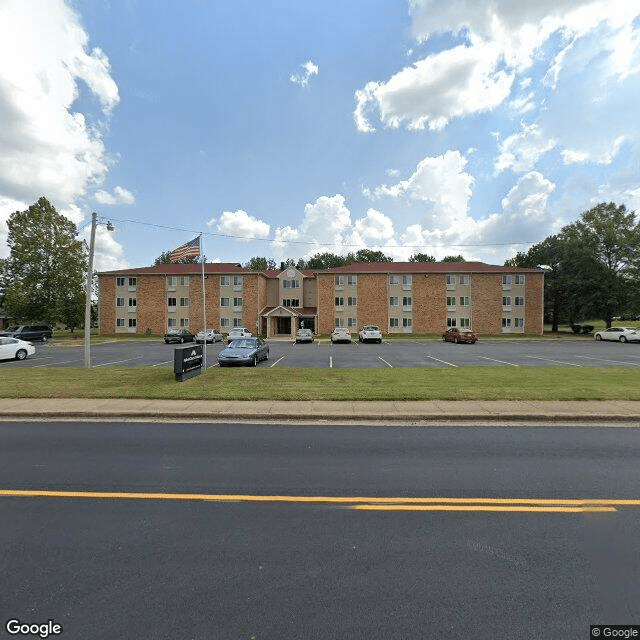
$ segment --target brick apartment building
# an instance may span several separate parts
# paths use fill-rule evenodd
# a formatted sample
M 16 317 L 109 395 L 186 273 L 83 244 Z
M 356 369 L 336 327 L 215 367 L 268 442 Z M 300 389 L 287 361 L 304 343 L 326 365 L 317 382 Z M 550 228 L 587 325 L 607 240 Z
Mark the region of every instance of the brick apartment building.
M 186 327 L 195 333 L 206 325 L 226 333 L 234 326 L 244 326 L 267 337 L 292 336 L 301 325 L 323 334 L 329 334 L 335 326 L 344 326 L 356 332 L 365 324 L 376 324 L 386 333 L 439 333 L 450 326 L 468 327 L 482 334 L 520 333 L 543 334 L 543 270 L 504 267 L 477 262 L 455 263 L 359 263 L 332 269 L 311 271 L 282 266 L 280 270 L 251 271 L 232 263 L 206 263 L 203 276 L 200 264 L 169 264 L 99 273 L 99 320 L 101 333 L 163 333 L 172 328 Z

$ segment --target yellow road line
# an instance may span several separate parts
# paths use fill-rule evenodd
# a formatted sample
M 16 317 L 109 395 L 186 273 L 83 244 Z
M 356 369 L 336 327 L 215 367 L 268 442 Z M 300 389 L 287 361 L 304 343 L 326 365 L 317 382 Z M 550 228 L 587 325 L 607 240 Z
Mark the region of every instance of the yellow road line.
M 447 511 L 502 512 L 557 513 L 613 512 L 618 511 L 613 507 L 600 506 L 586 507 L 560 506 L 524 506 L 502 505 L 430 505 L 406 504 L 400 505 L 360 504 L 350 507 L 355 510 L 403 511 Z
M 532 498 L 464 498 L 442 497 L 391 497 L 329 496 L 262 495 L 135 492 L 24 490 L 0 489 L 0 497 L 44 497 L 67 498 L 197 501 L 275 503 L 338 504 L 354 505 L 359 509 L 391 509 L 454 510 L 497 510 L 501 508 L 512 511 L 539 510 L 612 510 L 616 506 L 640 506 L 640 499 L 554 499 Z

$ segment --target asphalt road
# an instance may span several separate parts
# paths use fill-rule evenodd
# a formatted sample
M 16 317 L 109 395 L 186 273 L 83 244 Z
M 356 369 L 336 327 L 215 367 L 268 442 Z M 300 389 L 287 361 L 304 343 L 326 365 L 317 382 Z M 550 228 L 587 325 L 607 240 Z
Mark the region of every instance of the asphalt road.
M 330 344 L 328 340 L 307 344 L 297 344 L 287 341 L 270 341 L 270 355 L 268 360 L 260 363 L 259 367 L 346 368 L 428 367 L 439 368 L 472 366 L 513 367 L 627 367 L 634 369 L 640 366 L 640 343 L 599 342 L 588 340 L 496 340 L 481 340 L 474 345 L 445 343 L 437 340 L 409 340 L 387 341 L 380 344 Z M 173 367 L 175 345 L 167 345 L 160 341 L 121 341 L 91 346 L 92 367 L 129 366 Z M 36 354 L 23 361 L 0 361 L 0 370 L 16 367 L 80 367 L 84 365 L 84 347 L 60 347 L 53 344 L 36 343 Z M 225 344 L 207 345 L 207 367 L 217 366 L 217 356 Z
M 63 626 L 62 638 L 131 639 L 438 638 L 589 638 L 589 624 L 640 624 L 640 430 L 620 428 L 361 427 L 170 424 L 20 424 L 0 424 L 0 622 L 14 618 L 30 623 L 54 622 Z M 32 497 L 27 491 L 51 492 Z M 54 492 L 77 492 L 74 497 Z

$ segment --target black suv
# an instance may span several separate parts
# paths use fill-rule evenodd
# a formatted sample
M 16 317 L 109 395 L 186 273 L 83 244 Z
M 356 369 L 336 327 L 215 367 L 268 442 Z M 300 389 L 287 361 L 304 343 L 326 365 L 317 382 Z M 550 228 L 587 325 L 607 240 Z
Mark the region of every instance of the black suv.
M 0 336 L 8 336 L 27 341 L 34 340 L 40 340 L 44 342 L 51 338 L 53 333 L 51 327 L 47 325 L 24 325 L 16 327 L 12 327 L 8 330 L 0 332 Z

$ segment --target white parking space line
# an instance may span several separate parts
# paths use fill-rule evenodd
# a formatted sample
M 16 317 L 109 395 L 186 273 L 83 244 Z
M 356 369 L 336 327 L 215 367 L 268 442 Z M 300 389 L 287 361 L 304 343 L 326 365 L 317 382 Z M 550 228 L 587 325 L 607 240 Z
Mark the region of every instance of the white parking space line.
M 640 366 L 640 363 L 636 363 L 624 361 L 620 361 L 593 357 L 587 356 L 578 355 L 575 357 L 599 361 L 603 362 L 607 362 L 627 365 L 628 366 Z
M 329 368 L 333 368 L 333 360 L 331 355 L 329 358 Z
M 496 359 L 483 356 L 478 356 L 476 357 L 480 358 L 508 365 L 510 366 L 519 367 L 520 365 Z
M 382 358 L 383 357 L 378 356 L 379 361 L 380 360 L 388 366 L 388 367 L 393 368 L 393 365 L 392 365 Z
M 33 369 L 34 368 L 52 366 L 57 366 L 55 365 L 74 363 L 78 362 L 82 362 L 82 360 L 80 359 L 77 359 L 69 361 L 64 361 L 51 363 L 39 365 L 34 365 Z
M 100 364 L 92 365 L 94 368 L 106 366 L 128 362 L 135 360 L 141 359 L 143 356 L 141 355 L 136 357 L 123 360 L 104 363 Z
M 458 367 L 458 365 L 453 364 L 443 360 L 441 360 L 432 356 L 427 355 L 426 357 L 429 358 L 433 359 L 437 361 L 445 364 L 452 367 Z
M 540 357 L 527 355 L 526 357 L 530 358 L 537 359 L 549 362 L 553 362 L 553 363 L 565 365 L 577 367 L 582 367 L 582 365 L 560 361 L 558 361 L 551 359 Z
M 163 365 L 170 364 L 174 361 L 172 361 L 172 360 L 159 363 L 150 366 L 153 367 L 161 366 Z
M 270 368 L 272 368 L 276 366 L 280 361 L 286 357 L 286 355 L 284 355 L 282 356 L 272 364 L 271 363 Z

